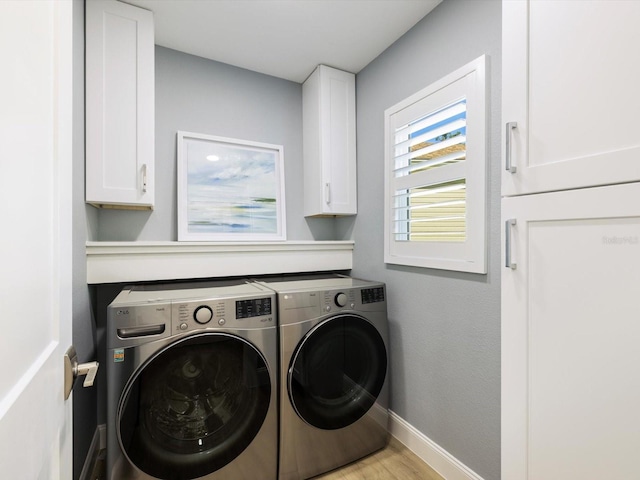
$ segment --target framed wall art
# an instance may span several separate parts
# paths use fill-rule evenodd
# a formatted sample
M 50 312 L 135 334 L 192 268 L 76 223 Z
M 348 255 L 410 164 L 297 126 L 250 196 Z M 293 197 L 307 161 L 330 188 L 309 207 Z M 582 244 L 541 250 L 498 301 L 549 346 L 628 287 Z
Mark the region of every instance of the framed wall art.
M 281 241 L 286 239 L 283 146 L 180 131 L 177 134 L 177 177 L 178 241 Z

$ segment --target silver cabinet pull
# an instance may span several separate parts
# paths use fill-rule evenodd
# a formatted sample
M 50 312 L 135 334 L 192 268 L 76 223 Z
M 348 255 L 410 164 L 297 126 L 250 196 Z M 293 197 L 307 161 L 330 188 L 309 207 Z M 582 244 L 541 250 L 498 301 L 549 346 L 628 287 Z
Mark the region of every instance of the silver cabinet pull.
M 325 186 L 325 201 L 328 206 L 331 202 L 331 194 L 330 183 L 326 183 Z
M 147 193 L 147 164 L 143 164 L 142 167 L 142 191 L 143 193 Z
M 64 371 L 65 383 L 64 388 L 65 400 L 68 398 L 72 390 L 76 378 L 80 376 L 86 376 L 82 387 L 89 387 L 93 386 L 97 373 L 100 364 L 96 361 L 79 364 L 77 358 L 77 354 L 74 347 L 70 346 L 64 356 Z
M 511 138 L 511 131 L 517 127 L 517 122 L 506 122 L 506 139 L 505 162 L 505 170 L 511 172 L 509 173 L 515 174 L 517 170 L 516 166 L 512 165 Z
M 514 270 L 517 268 L 517 264 L 511 261 L 511 227 L 515 226 L 517 223 L 516 219 L 509 219 L 505 221 L 505 267 Z

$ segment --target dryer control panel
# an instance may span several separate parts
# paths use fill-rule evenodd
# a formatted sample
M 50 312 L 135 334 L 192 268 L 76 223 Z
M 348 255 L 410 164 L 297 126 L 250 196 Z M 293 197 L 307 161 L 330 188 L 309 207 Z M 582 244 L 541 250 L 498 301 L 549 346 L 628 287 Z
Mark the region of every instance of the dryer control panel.
M 360 290 L 362 304 L 367 304 L 381 302 L 385 301 L 385 292 L 383 286 L 378 286 L 371 288 L 364 288 Z
M 278 322 L 280 326 L 290 325 L 311 319 L 322 318 L 336 314 L 352 312 L 363 315 L 369 314 L 386 315 L 386 293 L 385 284 L 381 282 L 374 282 L 347 277 L 334 277 L 317 280 L 298 280 L 294 277 L 286 279 L 275 282 L 264 282 L 265 286 L 278 292 Z
M 338 311 L 345 309 L 359 309 L 370 304 L 385 302 L 385 290 L 383 286 L 375 286 L 377 287 L 326 291 L 323 296 L 323 304 L 322 308 L 324 312 Z
M 357 299 L 356 290 L 352 289 L 339 291 L 325 291 L 323 298 L 323 311 L 330 312 L 333 310 L 339 310 L 344 308 L 349 309 L 355 309 Z

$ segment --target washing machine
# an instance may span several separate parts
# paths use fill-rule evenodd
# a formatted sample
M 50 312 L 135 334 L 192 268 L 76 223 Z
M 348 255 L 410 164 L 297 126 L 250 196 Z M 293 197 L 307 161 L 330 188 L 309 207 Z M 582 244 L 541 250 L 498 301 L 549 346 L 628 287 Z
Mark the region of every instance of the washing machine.
M 279 480 L 301 480 L 338 468 L 384 447 L 388 441 L 388 327 L 385 284 L 336 275 L 322 275 L 306 277 L 287 277 L 259 280 L 260 284 L 277 291 L 280 340 L 280 421 Z
M 141 285 L 125 287 L 107 308 L 107 479 L 112 480 L 149 479 L 180 480 L 260 479 L 271 480 L 277 479 L 277 342 L 276 297 L 273 291 L 256 284 L 233 282 Z

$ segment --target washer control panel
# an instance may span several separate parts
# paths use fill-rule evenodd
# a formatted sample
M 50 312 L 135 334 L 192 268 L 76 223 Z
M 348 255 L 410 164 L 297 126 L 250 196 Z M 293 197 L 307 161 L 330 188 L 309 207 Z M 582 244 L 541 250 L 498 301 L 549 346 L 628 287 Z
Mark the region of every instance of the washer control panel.
M 172 303 L 172 332 L 177 333 L 198 329 L 218 327 L 239 328 L 257 328 L 271 326 L 275 326 L 275 301 L 273 296 L 262 296 L 249 298 L 227 298 L 208 300 L 187 301 L 183 302 L 177 301 Z

